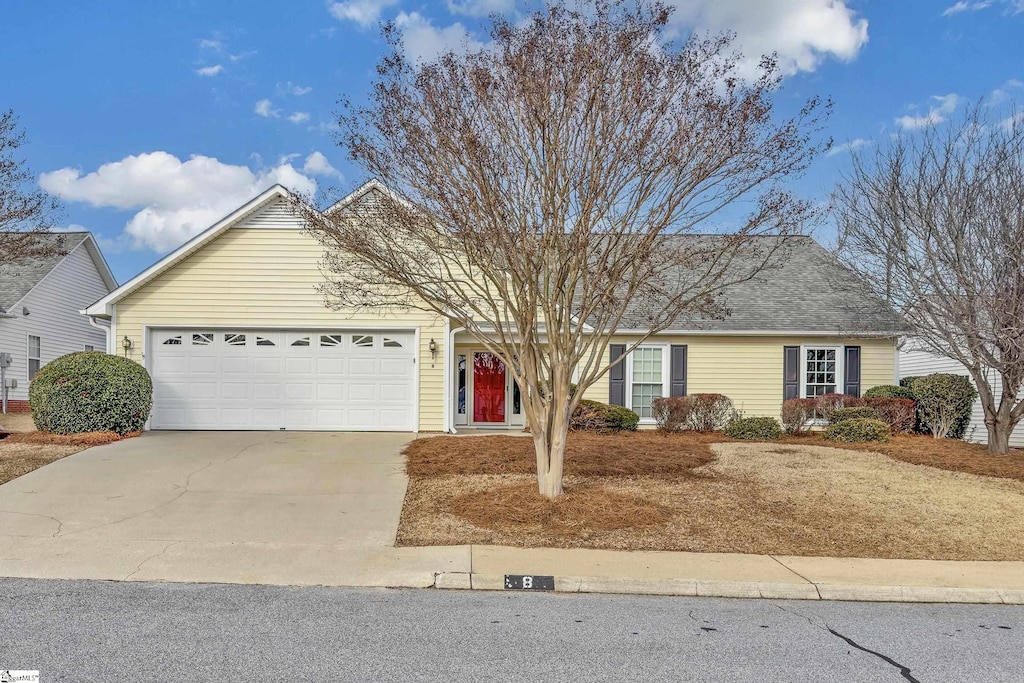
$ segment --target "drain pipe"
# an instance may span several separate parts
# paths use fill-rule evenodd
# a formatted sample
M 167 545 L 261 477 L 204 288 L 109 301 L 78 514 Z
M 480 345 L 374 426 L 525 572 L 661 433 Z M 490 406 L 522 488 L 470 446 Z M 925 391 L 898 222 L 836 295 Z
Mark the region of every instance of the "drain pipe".
M 88 315 L 84 310 L 79 312 L 84 315 L 87 315 L 90 325 L 104 332 L 105 338 L 104 348 L 106 353 L 111 354 L 111 342 L 110 337 L 111 327 L 109 322 L 105 325 L 101 323 L 92 316 Z

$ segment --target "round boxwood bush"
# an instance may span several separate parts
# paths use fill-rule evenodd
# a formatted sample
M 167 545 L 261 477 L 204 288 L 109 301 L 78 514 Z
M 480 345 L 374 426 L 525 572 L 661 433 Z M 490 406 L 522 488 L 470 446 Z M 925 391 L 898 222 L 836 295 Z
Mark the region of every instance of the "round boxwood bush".
M 856 418 L 846 420 L 830 425 L 825 431 L 823 436 L 827 440 L 852 443 L 865 442 L 888 442 L 890 434 L 889 424 L 876 419 Z
M 747 417 L 733 420 L 728 423 L 724 430 L 724 434 L 730 438 L 750 440 L 774 440 L 782 437 L 782 429 L 778 421 L 771 417 Z
M 622 431 L 635 431 L 639 422 L 639 416 L 634 412 L 626 408 L 584 399 L 577 406 L 570 421 L 570 429 L 576 431 L 590 431 L 604 433 Z
M 833 424 L 852 419 L 879 419 L 879 413 L 874 407 L 859 406 L 857 407 L 837 408 L 829 413 L 828 418 L 830 423 Z
M 871 388 L 864 392 L 863 398 L 891 398 L 915 400 L 914 392 L 908 387 L 893 385 L 880 385 Z
M 57 434 L 69 434 L 99 431 L 107 431 L 125 434 L 141 430 L 149 415 L 152 404 L 152 382 L 148 373 L 141 365 L 122 357 L 96 352 L 77 352 L 60 357 L 43 366 L 30 383 L 29 399 L 35 425 L 40 430 Z
M 978 394 L 969 377 L 953 374 L 936 373 L 927 376 L 915 378 L 911 387 L 916 396 L 919 422 L 937 438 L 945 437 L 963 440 L 971 420 L 972 408 Z

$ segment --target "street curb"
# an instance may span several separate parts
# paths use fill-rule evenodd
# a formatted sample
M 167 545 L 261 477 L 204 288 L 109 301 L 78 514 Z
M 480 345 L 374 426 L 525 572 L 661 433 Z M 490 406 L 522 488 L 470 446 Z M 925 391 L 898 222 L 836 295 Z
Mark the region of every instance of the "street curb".
M 933 586 L 886 586 L 843 584 L 783 583 L 744 581 L 700 580 L 679 578 L 661 579 L 636 579 L 621 577 L 596 577 L 554 576 L 555 593 L 639 594 L 692 597 L 751 598 L 772 599 L 882 602 L 1003 604 L 1024 605 L 1024 589 L 968 588 Z M 436 574 L 434 587 L 438 589 L 504 591 L 504 576 L 449 572 Z

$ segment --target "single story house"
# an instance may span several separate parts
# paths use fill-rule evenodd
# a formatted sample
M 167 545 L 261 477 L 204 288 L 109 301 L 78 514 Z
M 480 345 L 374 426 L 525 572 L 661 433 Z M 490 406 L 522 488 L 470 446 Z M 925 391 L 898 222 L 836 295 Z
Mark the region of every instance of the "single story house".
M 108 352 L 123 354 L 145 365 L 155 382 L 151 429 L 365 430 L 448 431 L 474 427 L 513 428 L 524 424 L 519 391 L 501 363 L 465 333 L 437 315 L 416 311 L 370 314 L 331 310 L 320 292 L 322 247 L 289 209 L 287 190 L 275 185 L 86 309 L 86 313 L 109 330 Z M 588 398 L 627 405 L 650 423 L 650 400 L 656 396 L 716 392 L 728 395 L 745 414 L 778 416 L 783 398 L 834 392 L 860 393 L 862 388 L 895 382 L 896 337 L 890 311 L 858 297 L 860 289 L 850 275 L 831 276 L 832 256 L 811 238 L 801 238 L 783 268 L 729 291 L 730 317 L 656 335 L 585 393 Z M 382 187 L 371 181 L 342 202 L 372 202 Z M 642 331 L 625 327 L 619 330 L 609 353 L 622 353 L 623 345 Z
M 0 353 L 10 354 L 11 362 L 5 373 L 8 385 L 18 384 L 8 392 L 8 411 L 28 411 L 28 386 L 40 368 L 53 359 L 71 352 L 105 349 L 106 333 L 80 314 L 86 306 L 115 289 L 117 284 L 93 236 L 88 232 L 50 233 L 43 238 L 53 243 L 62 252 L 46 257 L 27 259 L 0 267 Z

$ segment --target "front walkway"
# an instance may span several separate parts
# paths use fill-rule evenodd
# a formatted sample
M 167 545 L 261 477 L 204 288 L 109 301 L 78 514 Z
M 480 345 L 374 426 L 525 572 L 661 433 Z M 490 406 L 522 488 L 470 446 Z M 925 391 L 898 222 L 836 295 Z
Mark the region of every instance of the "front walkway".
M 294 432 L 149 432 L 140 437 L 82 451 L 0 486 L 0 576 L 40 578 L 161 580 L 205 582 L 390 586 L 431 586 L 437 571 L 469 572 L 469 548 L 393 548 L 407 483 L 399 451 L 413 434 Z

